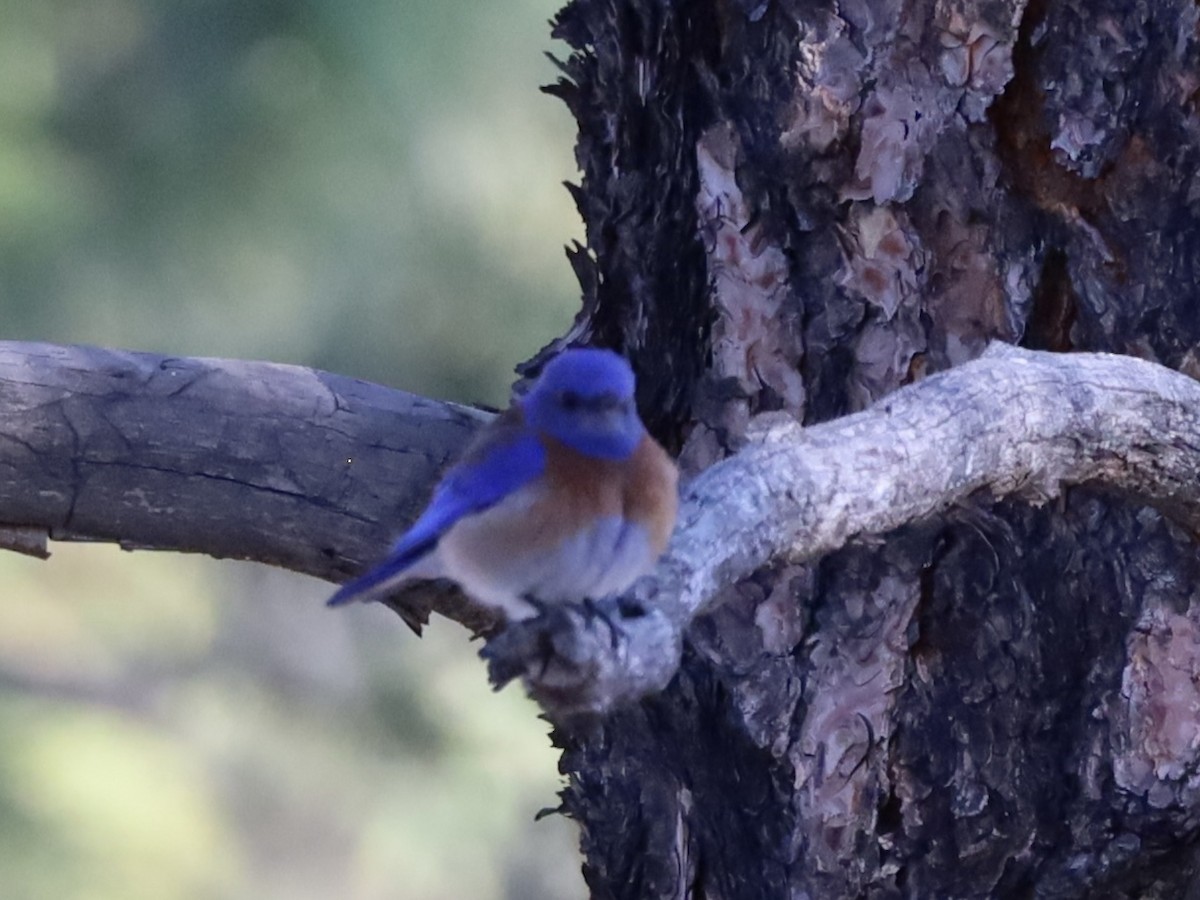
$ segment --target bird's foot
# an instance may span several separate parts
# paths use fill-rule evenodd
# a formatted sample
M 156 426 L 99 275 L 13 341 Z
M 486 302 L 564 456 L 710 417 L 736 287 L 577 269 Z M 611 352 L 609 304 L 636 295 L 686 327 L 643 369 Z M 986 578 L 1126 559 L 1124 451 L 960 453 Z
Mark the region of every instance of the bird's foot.
M 536 650 L 534 654 L 540 665 L 537 677 L 540 680 L 544 679 L 548 670 L 556 655 L 554 640 L 555 629 L 568 626 L 566 614 L 561 605 L 547 602 L 531 594 L 523 594 L 520 599 L 533 609 L 535 614 L 532 618 L 540 620 L 541 624 L 537 631 Z
M 614 620 L 609 611 L 604 609 L 599 602 L 587 596 L 581 603 L 585 617 L 585 621 L 590 622 L 598 618 L 608 627 L 610 635 L 610 643 L 613 650 L 618 649 L 621 634 L 620 627 Z
M 534 610 L 534 616 L 531 618 L 542 618 L 547 616 L 553 606 L 530 593 L 520 595 L 520 600 Z

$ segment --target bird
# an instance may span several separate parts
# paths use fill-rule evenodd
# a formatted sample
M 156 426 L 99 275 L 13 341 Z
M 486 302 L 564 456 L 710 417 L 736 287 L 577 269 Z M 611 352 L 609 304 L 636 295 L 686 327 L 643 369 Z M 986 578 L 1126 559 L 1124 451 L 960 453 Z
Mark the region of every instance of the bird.
M 604 348 L 571 348 L 549 361 L 529 392 L 483 428 L 438 483 L 424 512 L 395 542 L 388 556 L 367 572 L 342 586 L 328 601 L 329 606 L 383 599 L 412 579 L 448 578 L 478 603 L 502 613 L 508 622 L 535 617 L 554 605 L 593 602 L 622 592 L 653 567 L 668 543 L 676 519 L 678 470 L 662 446 L 648 433 L 635 407 L 635 376 L 625 357 Z

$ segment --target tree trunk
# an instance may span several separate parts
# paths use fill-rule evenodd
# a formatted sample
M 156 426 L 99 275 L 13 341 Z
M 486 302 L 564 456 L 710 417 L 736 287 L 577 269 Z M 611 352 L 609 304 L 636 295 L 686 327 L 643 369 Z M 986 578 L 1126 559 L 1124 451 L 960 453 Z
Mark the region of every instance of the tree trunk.
M 574 51 L 554 89 L 577 115 L 583 183 L 575 191 L 589 237 L 572 255 L 585 304 L 570 338 L 618 347 L 634 358 L 650 424 L 692 475 L 739 447 L 753 415 L 781 409 L 810 425 L 861 409 L 900 386 L 975 358 L 994 339 L 1052 351 L 1099 350 L 1138 355 L 1194 375 L 1200 368 L 1200 41 L 1195 3 L 1074 0 L 695 0 L 572 0 L 554 25 Z M 582 824 L 586 877 L 595 897 L 1198 897 L 1196 842 L 1200 817 L 1200 612 L 1195 535 L 1131 500 L 1082 486 L 1046 506 L 974 498 L 943 515 L 847 546 L 809 565 L 782 565 L 742 581 L 687 631 L 682 668 L 665 692 L 604 720 L 562 726 L 564 810 Z

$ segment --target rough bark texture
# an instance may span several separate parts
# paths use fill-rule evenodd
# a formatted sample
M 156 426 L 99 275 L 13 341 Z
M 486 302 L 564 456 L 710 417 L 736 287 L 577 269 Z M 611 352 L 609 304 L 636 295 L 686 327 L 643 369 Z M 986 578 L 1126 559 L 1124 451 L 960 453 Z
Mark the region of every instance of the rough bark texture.
M 975 358 L 994 339 L 1050 350 L 1103 350 L 1139 355 L 1195 375 L 1200 351 L 1200 139 L 1197 7 L 1191 0 L 852 0 L 573 0 L 559 16 L 556 33 L 574 48 L 557 91 L 577 114 L 587 248 L 576 254 L 586 305 L 575 331 L 627 350 L 662 412 L 654 425 L 696 473 L 740 446 L 755 414 L 780 409 L 810 424 L 860 410 L 902 385 Z M 664 694 L 588 729 L 562 730 L 565 810 L 582 823 L 587 876 L 595 897 L 1185 897 L 1196 882 L 1200 627 L 1195 536 L 1140 504 L 1080 487 L 1048 505 L 980 501 L 876 540 L 854 542 L 808 566 L 784 565 L 749 577 L 687 631 L 681 672 Z

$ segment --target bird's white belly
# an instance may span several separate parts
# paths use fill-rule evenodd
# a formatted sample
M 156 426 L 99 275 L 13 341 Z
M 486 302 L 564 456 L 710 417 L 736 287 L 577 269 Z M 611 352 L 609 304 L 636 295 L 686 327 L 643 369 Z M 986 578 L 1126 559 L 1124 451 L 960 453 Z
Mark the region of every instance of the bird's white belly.
M 563 537 L 551 546 L 523 546 L 487 559 L 472 553 L 458 554 L 454 532 L 447 535 L 439 549 L 445 561 L 445 568 L 467 593 L 483 603 L 503 609 L 512 618 L 527 618 L 537 611 L 522 598 L 531 597 L 543 603 L 558 604 L 601 598 L 621 592 L 652 567 L 655 559 L 648 532 L 643 526 L 617 517 L 596 519 L 591 527 Z

